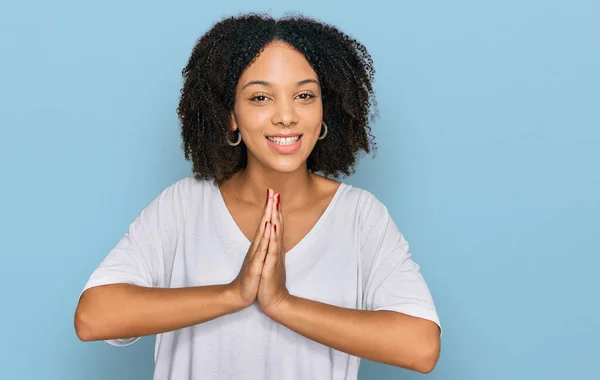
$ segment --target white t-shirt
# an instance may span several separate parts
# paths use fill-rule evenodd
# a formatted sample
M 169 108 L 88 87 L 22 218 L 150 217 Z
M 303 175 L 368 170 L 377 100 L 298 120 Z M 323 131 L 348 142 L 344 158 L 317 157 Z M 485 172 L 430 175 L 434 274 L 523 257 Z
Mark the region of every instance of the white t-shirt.
M 440 324 L 430 292 L 415 262 L 411 259 L 408 244 L 383 205 L 370 192 L 342 183 L 322 216 L 305 237 L 286 254 L 287 288 L 292 295 L 348 308 L 372 310 L 391 310 L 427 319 Z M 84 289 L 104 284 L 127 283 L 148 287 L 186 287 L 229 283 L 237 275 L 250 244 L 230 214 L 219 190 L 211 181 L 195 179 L 190 175 L 168 187 L 146 207 L 130 226 L 128 231 L 92 274 Z M 248 308 L 195 326 L 156 335 L 154 380 L 242 379 L 247 380 L 353 380 L 357 378 L 360 358 L 333 349 L 304 337 L 272 320 L 261 312 L 256 303 Z M 107 341 L 114 345 L 131 345 L 137 338 Z

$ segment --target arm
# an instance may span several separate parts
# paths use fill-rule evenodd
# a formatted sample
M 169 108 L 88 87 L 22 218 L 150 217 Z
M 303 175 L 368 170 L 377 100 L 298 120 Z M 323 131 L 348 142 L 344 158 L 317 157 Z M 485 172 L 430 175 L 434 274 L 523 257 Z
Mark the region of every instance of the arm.
M 82 294 L 75 315 L 75 327 L 77 335 L 82 341 L 103 340 L 131 338 L 161 333 L 178 329 L 205 322 L 223 315 L 235 312 L 243 308 L 230 285 L 222 285 L 182 288 L 151 288 L 127 284 L 112 284 L 89 288 Z
M 338 307 L 290 295 L 268 314 L 272 319 L 306 337 L 322 344 L 355 356 L 424 373 L 430 372 L 436 365 L 440 351 L 440 329 L 434 322 L 392 311 L 355 310 Z
M 167 289 L 164 273 L 172 270 L 173 257 L 181 224 L 185 218 L 184 212 L 191 185 L 186 181 L 180 181 L 165 189 L 147 205 L 129 226 L 128 230 L 93 272 L 89 278 L 80 297 L 74 318 L 76 334 L 82 341 L 104 340 L 116 345 L 123 345 L 156 331 L 167 331 L 176 326 L 190 323 L 194 320 L 208 319 L 211 315 L 223 310 L 222 304 L 211 307 L 212 313 L 201 315 L 189 312 L 193 304 L 213 303 L 215 288 L 212 292 L 189 289 Z
M 253 242 L 250 247 L 237 277 L 227 284 L 179 288 L 168 288 L 160 273 L 171 270 L 163 268 L 165 262 L 172 262 L 171 254 L 165 254 L 163 247 L 176 240 L 173 233 L 168 233 L 178 218 L 173 218 L 172 204 L 178 203 L 169 200 L 173 187 L 147 207 L 131 226 L 129 231 L 92 274 L 80 299 L 75 315 L 75 327 L 78 337 L 83 341 L 98 340 L 116 341 L 167 332 L 202 323 L 246 308 L 255 301 L 259 285 L 262 267 L 267 249 L 270 230 L 265 222 L 269 221 L 272 198 L 267 199 L 267 203 Z M 158 207 L 159 200 L 167 198 L 162 209 Z M 161 225 L 162 229 L 157 229 L 156 225 Z
M 335 306 L 291 295 L 288 291 L 286 285 L 285 255 L 280 245 L 283 235 L 283 223 L 282 212 L 276 208 L 273 212 L 275 221 L 263 270 L 258 296 L 259 306 L 271 319 L 308 338 L 324 345 L 352 355 L 425 373 L 432 371 L 436 364 L 440 353 L 440 330 L 430 295 L 416 265 L 410 258 L 408 246 L 389 218 L 374 217 L 372 223 L 381 223 L 363 247 L 366 267 L 376 261 L 379 265 L 372 265 L 365 286 L 365 310 L 357 310 Z

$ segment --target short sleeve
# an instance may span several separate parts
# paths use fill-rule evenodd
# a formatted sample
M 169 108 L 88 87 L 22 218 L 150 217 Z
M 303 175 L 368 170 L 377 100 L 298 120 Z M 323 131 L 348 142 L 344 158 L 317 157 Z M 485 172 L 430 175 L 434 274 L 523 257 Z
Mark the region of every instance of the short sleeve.
M 139 215 L 132 221 L 127 230 L 90 276 L 82 291 L 97 286 L 110 284 L 123 283 L 146 287 L 164 287 L 166 282 L 165 275 L 174 255 L 180 228 L 183 223 L 186 197 L 186 180 L 181 180 L 165 189 L 145 207 L 141 211 Z M 108 343 L 115 345 L 128 345 L 140 338 L 127 339 L 109 340 Z
M 442 329 L 431 293 L 420 271 L 420 267 L 412 258 L 407 241 L 397 227 L 387 209 L 375 196 L 366 191 L 362 204 L 362 213 L 361 260 L 364 290 L 363 295 L 363 304 L 367 310 L 386 310 L 398 312 L 432 321 Z

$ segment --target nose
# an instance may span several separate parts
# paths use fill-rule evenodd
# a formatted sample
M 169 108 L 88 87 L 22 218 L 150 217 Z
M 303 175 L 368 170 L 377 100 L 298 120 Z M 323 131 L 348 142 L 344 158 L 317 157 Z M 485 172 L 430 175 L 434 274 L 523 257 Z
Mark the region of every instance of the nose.
M 286 99 L 282 100 L 281 99 L 276 102 L 275 107 L 275 111 L 272 118 L 272 123 L 275 125 L 280 125 L 287 126 L 291 127 L 292 124 L 296 124 L 298 122 L 297 115 L 294 102 Z

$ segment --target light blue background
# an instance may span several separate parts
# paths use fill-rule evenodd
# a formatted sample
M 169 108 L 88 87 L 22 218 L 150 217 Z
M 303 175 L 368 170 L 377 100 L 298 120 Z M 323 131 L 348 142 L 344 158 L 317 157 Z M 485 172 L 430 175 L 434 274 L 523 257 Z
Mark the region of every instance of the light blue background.
M 290 8 L 278 2 L 126 1 L 2 1 L 0 8 L 0 218 L 1 248 L 0 277 L 1 307 L 0 378 L 58 380 L 151 379 L 153 339 L 147 338 L 128 348 L 115 348 L 103 343 L 79 343 L 71 320 L 80 290 L 89 275 L 143 207 L 165 187 L 190 173 L 190 165 L 182 159 L 176 110 L 181 82 L 180 74 L 196 39 L 219 17 L 249 10 L 270 10 L 275 17 L 293 9 L 335 24 L 367 45 L 375 61 L 380 115 L 374 130 L 380 149 L 374 159 L 367 156 L 349 182 L 372 191 L 386 204 L 409 242 L 433 293 L 445 330 L 441 360 L 429 378 L 449 380 L 552 379 L 599 379 L 600 283 L 598 279 L 600 224 L 600 7 L 596 1 L 465 1 L 393 2 L 386 0 L 364 2 L 304 1 Z M 360 379 L 417 379 L 423 375 L 364 361 Z

